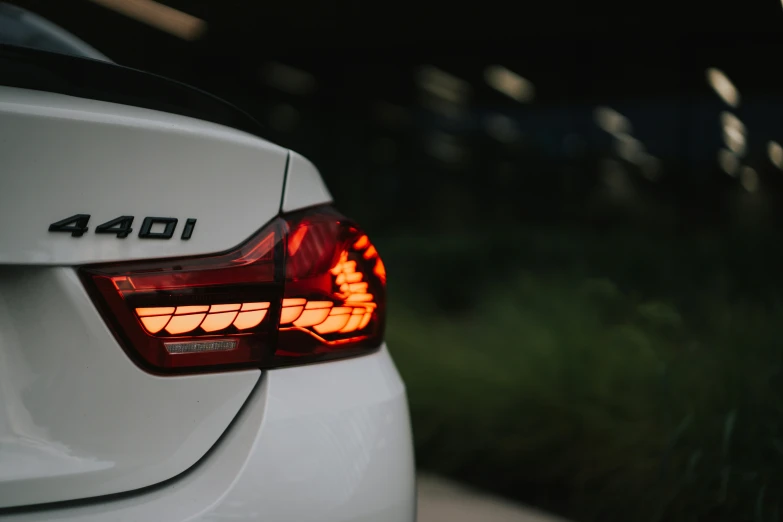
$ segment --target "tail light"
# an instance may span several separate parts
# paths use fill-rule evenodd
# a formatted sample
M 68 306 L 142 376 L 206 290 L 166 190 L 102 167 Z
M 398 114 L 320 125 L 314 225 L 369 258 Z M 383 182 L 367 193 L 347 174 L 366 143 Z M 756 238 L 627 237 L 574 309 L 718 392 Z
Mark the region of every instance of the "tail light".
M 379 348 L 383 336 L 386 273 L 377 252 L 365 234 L 354 223 L 327 206 L 276 218 L 244 245 L 229 253 L 214 256 L 85 267 L 81 271 L 82 278 L 104 317 L 111 326 L 126 351 L 144 367 L 162 373 L 241 367 L 269 368 L 353 356 Z

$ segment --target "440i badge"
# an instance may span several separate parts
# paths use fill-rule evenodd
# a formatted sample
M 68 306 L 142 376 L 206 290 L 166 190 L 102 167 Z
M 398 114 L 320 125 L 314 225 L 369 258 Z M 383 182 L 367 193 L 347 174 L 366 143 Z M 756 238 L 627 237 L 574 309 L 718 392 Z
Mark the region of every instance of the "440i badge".
M 170 217 L 145 217 L 138 234 L 138 238 L 149 239 L 163 239 L 167 240 L 172 238 L 178 223 L 178 219 Z M 62 232 L 71 233 L 71 237 L 82 237 L 88 230 L 89 214 L 77 214 L 51 224 L 48 229 L 51 232 Z M 97 226 L 95 230 L 95 234 L 115 234 L 117 238 L 126 238 L 133 231 L 132 224 L 135 216 L 120 216 Z M 197 219 L 188 217 L 181 235 L 182 240 L 191 239 Z M 164 230 L 157 232 L 152 232 L 153 225 L 164 225 Z

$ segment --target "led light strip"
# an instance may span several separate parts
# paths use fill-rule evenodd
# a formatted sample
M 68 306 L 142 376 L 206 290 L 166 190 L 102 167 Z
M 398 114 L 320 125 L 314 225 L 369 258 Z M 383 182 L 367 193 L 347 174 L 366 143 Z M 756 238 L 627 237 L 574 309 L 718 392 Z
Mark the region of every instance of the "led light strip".
M 188 333 L 200 327 L 206 332 L 217 332 L 232 325 L 239 330 L 247 330 L 255 327 L 263 321 L 270 305 L 268 301 L 251 303 L 192 306 L 168 307 L 136 308 L 135 311 L 146 331 L 151 334 L 155 334 L 165 329 L 167 333 L 174 335 Z
M 297 329 L 320 335 L 357 332 L 363 329 L 368 325 L 377 306 L 362 273 L 356 270 L 357 261 L 348 261 L 348 252 L 343 252 L 338 262 L 330 271 L 335 278 L 334 283 L 339 290 L 338 296 L 344 301 L 339 307 L 330 301 L 309 301 L 303 298 L 288 298 L 283 300 L 279 326 L 282 330 Z M 136 313 L 147 333 L 155 335 L 163 330 L 172 335 L 186 334 L 199 328 L 208 333 L 217 333 L 232 325 L 239 330 L 248 330 L 257 326 L 266 318 L 270 302 L 247 303 L 166 307 L 136 308 Z M 386 279 L 385 269 L 375 249 L 366 236 L 361 236 L 352 247 L 368 260 L 376 259 L 373 271 L 378 277 Z M 134 286 L 128 277 L 126 281 L 115 281 L 115 285 Z
M 348 333 L 360 330 L 366 327 L 372 316 L 372 312 L 377 305 L 373 303 L 363 303 L 357 306 L 353 305 L 337 306 L 327 301 L 308 301 L 304 299 L 284 299 L 280 323 L 283 330 L 288 324 L 300 329 L 313 328 L 318 334 L 343 333 Z
M 348 261 L 348 252 L 343 252 L 338 262 L 330 271 L 335 278 L 334 284 L 339 288 L 339 295 L 345 303 L 341 306 L 335 306 L 331 301 L 310 301 L 300 298 L 284 299 L 280 322 L 280 326 L 292 325 L 298 329 L 312 328 L 317 334 L 350 333 L 364 329 L 370 322 L 373 311 L 377 305 L 372 294 L 368 292 L 368 283 L 363 281 L 364 275 L 356 270 L 357 261 Z M 385 278 L 385 271 L 375 249 L 370 243 L 367 236 L 362 236 L 354 243 L 353 248 L 361 252 L 365 259 L 376 258 L 375 272 L 382 270 Z

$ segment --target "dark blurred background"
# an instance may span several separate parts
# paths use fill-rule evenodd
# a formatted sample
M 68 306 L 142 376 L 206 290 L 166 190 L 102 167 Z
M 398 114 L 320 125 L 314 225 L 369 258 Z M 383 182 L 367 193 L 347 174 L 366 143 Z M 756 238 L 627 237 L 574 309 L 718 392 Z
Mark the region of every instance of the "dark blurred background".
M 783 349 L 778 328 L 783 328 L 783 247 L 780 234 L 783 217 L 783 8 L 777 0 L 655 3 L 519 2 L 419 3 L 161 1 L 199 19 L 198 31 L 174 35 L 114 11 L 115 0 L 14 1 L 58 24 L 120 63 L 181 80 L 219 95 L 253 114 L 266 128 L 266 138 L 306 155 L 320 168 L 340 209 L 358 220 L 373 237 L 390 273 L 388 343 L 408 386 L 419 467 L 579 520 L 621 521 L 780 521 L 783 480 Z

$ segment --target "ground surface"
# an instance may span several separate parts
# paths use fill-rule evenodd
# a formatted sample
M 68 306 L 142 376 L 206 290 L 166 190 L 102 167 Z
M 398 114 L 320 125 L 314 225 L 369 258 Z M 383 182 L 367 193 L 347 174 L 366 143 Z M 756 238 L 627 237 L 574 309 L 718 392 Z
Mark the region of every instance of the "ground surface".
M 488 522 L 565 522 L 560 519 L 555 518 L 505 500 L 474 491 L 455 483 L 430 475 L 419 475 L 418 480 L 418 522 L 471 522 L 475 521 Z

